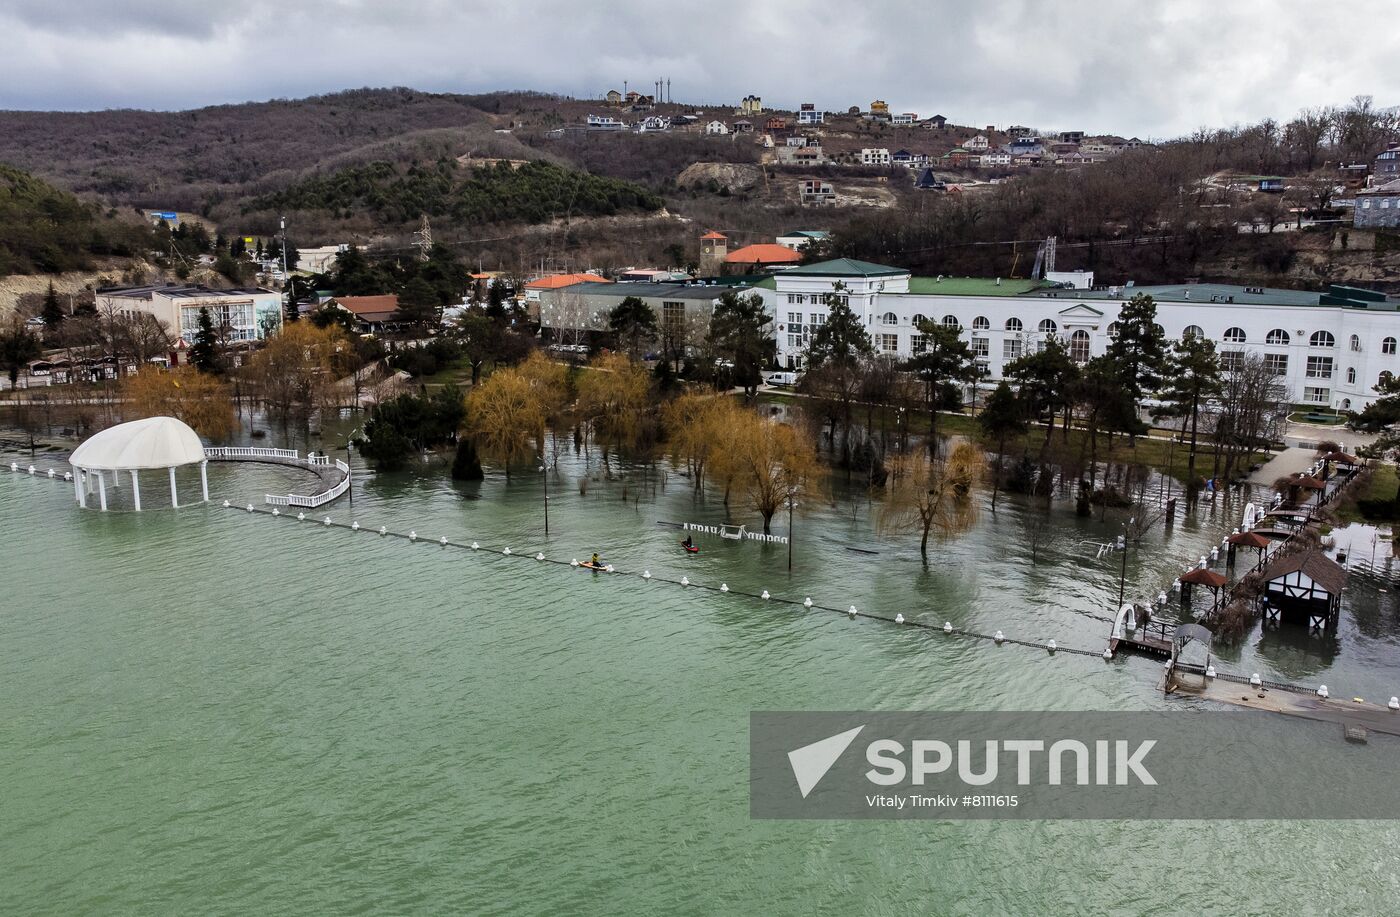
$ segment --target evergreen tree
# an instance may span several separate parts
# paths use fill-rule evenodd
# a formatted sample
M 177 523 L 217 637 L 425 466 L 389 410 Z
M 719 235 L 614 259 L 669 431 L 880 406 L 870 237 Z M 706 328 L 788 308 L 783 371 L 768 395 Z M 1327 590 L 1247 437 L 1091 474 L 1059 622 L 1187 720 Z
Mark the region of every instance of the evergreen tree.
M 748 397 L 754 397 L 762 380 L 762 368 L 774 361 L 776 354 L 776 342 L 771 331 L 771 319 L 764 306 L 762 298 L 756 294 L 742 297 L 729 290 L 722 295 L 712 314 L 708 338 L 714 352 L 733 362 L 733 383 L 743 386 Z
M 51 281 L 44 299 L 40 315 L 45 325 L 46 333 L 55 333 L 61 326 L 65 318 L 65 314 L 63 310 L 53 282 Z
M 421 277 L 415 277 L 404 286 L 399 295 L 399 305 L 398 320 L 419 329 L 427 329 L 437 324 L 440 319 L 441 304 L 434 289 Z
M 924 385 L 925 401 L 930 420 L 929 455 L 936 455 L 938 447 L 937 424 L 939 408 L 951 401 L 950 395 L 961 401 L 960 395 L 956 387 L 960 383 L 975 382 L 979 375 L 969 344 L 961 339 L 959 329 L 924 319 L 917 328 L 925 340 L 923 352 L 915 355 L 906 365 Z
M 1176 342 L 1168 368 L 1166 384 L 1162 394 L 1171 406 L 1169 415 L 1183 418 L 1189 424 L 1190 432 L 1187 475 L 1187 500 L 1192 502 L 1201 488 L 1196 473 L 1199 416 L 1205 401 L 1221 392 L 1223 385 L 1222 371 L 1213 341 L 1192 334 Z
M 827 320 L 813 335 L 806 352 L 806 364 L 810 371 L 821 369 L 830 362 L 854 369 L 861 358 L 871 356 L 874 352 L 870 337 L 860 320 L 841 296 L 837 294 L 828 294 L 825 298 L 828 311 Z
M 475 444 L 471 437 L 463 436 L 458 443 L 452 468 L 451 475 L 454 480 L 469 481 L 479 481 L 484 480 L 484 473 Z
M 0 364 L 8 374 L 11 390 L 16 387 L 19 374 L 29 362 L 38 358 L 42 353 L 39 338 L 16 315 L 0 333 Z
M 624 348 L 633 359 L 640 359 L 644 355 L 645 347 L 658 334 L 658 326 L 655 311 L 640 298 L 635 296 L 626 296 L 609 314 L 609 327 L 616 336 L 619 344 L 625 344 Z
M 1112 360 L 1118 375 L 1134 402 L 1140 402 L 1145 395 L 1156 391 L 1162 384 L 1162 374 L 1166 367 L 1169 353 L 1164 331 L 1156 322 L 1155 300 L 1148 294 L 1136 294 L 1120 311 L 1115 330 L 1105 355 Z
M 1007 442 L 1013 436 L 1025 433 L 1028 428 L 1024 407 L 1007 382 L 1002 381 L 987 399 L 978 418 L 979 425 L 984 435 L 996 444 L 997 461 L 993 473 L 993 490 L 991 508 L 995 511 Z
M 1048 415 L 1047 429 L 1041 455 L 1048 449 L 1057 414 L 1069 409 L 1071 387 L 1079 373 L 1078 366 L 1073 362 L 1063 341 L 1052 334 L 1045 342 L 1042 349 L 1014 360 L 1004 367 L 1004 376 L 1020 384 L 1020 396 L 1030 415 L 1037 416 L 1043 413 Z
M 188 355 L 189 363 L 200 371 L 219 375 L 222 371 L 217 334 L 208 308 L 202 307 L 199 311 L 197 329 Z

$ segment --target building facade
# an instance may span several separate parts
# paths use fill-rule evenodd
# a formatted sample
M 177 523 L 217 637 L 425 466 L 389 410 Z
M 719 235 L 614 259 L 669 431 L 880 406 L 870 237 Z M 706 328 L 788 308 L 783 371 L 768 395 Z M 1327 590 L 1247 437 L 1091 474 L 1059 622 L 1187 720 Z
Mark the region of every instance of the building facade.
M 1353 210 L 1353 225 L 1359 228 L 1400 228 L 1400 178 L 1384 184 L 1358 192 Z
M 1146 293 L 1156 300 L 1158 322 L 1170 341 L 1191 334 L 1211 339 L 1227 368 L 1246 354 L 1258 354 L 1274 369 L 1293 404 L 1359 411 L 1377 398 L 1374 388 L 1384 375 L 1400 374 L 1400 300 L 1370 291 L 1335 286 L 1327 293 L 1207 284 L 1078 289 L 1038 281 L 960 278 L 912 278 L 908 270 L 845 260 L 802 266 L 775 275 L 772 290 L 764 291 L 775 318 L 780 364 L 797 369 L 813 332 L 827 319 L 826 295 L 842 295 L 864 324 L 878 353 L 906 359 L 922 351 L 924 340 L 919 324 L 928 320 L 958 329 L 990 381 L 1003 379 L 1005 364 L 1043 346 L 1050 336 L 1060 337 L 1078 363 L 1106 353 L 1120 309 L 1136 294 Z
M 281 293 L 260 288 L 217 290 L 200 285 L 169 285 L 136 287 L 98 288 L 94 304 L 99 314 L 149 314 L 162 323 L 174 337 L 191 344 L 198 329 L 200 309 L 207 309 L 216 328 L 226 342 L 243 342 L 263 339 L 281 327 L 283 309 Z

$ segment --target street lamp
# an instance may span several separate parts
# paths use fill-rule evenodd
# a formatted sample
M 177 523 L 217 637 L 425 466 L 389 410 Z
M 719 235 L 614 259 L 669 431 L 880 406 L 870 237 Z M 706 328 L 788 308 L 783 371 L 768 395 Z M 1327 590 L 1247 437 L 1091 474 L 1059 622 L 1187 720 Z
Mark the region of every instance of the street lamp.
M 793 533 L 793 513 L 796 502 L 795 498 L 796 493 L 791 490 L 787 495 L 787 505 L 789 512 L 789 518 L 788 551 L 787 566 L 790 573 L 792 569 Z
M 1120 577 L 1120 590 L 1118 608 L 1122 608 L 1125 592 L 1127 545 L 1126 534 L 1130 527 L 1135 524 L 1135 517 L 1131 517 L 1126 523 L 1123 523 L 1124 533 L 1118 536 L 1118 546 L 1122 554 Z
M 539 471 L 544 474 L 544 515 L 545 533 L 547 537 L 549 533 L 549 521 L 548 510 L 549 506 L 548 485 L 548 474 L 547 465 L 542 463 L 539 467 Z

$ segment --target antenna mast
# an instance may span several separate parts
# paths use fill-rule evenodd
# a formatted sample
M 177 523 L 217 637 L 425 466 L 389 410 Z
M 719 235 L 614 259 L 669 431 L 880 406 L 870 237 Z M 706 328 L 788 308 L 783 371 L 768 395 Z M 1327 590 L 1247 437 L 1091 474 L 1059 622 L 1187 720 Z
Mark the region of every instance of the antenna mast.
M 414 233 L 416 239 L 413 245 L 419 249 L 419 260 L 425 262 L 429 260 L 429 254 L 433 244 L 432 233 L 428 215 L 423 213 L 420 229 Z

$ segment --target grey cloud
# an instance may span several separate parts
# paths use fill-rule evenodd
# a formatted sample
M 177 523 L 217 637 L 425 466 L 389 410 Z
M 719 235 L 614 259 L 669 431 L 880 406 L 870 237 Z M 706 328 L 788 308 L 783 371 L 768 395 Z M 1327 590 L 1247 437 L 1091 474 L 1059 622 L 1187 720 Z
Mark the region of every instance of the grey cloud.
M 1400 34 L 1400 22 L 1375 17 L 1366 23 L 1367 42 L 1352 42 L 1326 5 L 1300 0 L 1163 0 L 1158 2 L 987 0 L 980 2 L 723 2 L 700 5 L 639 2 L 484 2 L 339 0 L 207 2 L 9 0 L 0 10 L 12 53 L 0 60 L 0 107 L 81 109 L 120 106 L 176 108 L 271 97 L 290 97 L 367 85 L 408 85 L 427 90 L 472 92 L 519 87 L 591 97 L 626 80 L 639 89 L 668 76 L 678 99 L 729 103 L 750 91 L 786 108 L 808 100 L 833 110 L 883 97 L 899 110 L 944 114 L 963 124 L 1018 123 L 1160 137 L 1267 117 L 1287 118 L 1304 106 L 1342 103 L 1359 92 L 1374 95 L 1381 106 L 1400 102 L 1400 71 L 1384 61 Z

